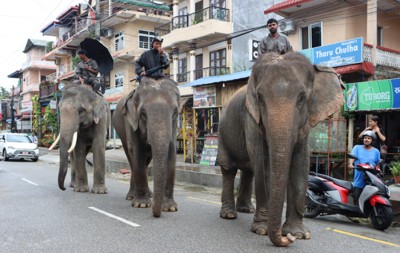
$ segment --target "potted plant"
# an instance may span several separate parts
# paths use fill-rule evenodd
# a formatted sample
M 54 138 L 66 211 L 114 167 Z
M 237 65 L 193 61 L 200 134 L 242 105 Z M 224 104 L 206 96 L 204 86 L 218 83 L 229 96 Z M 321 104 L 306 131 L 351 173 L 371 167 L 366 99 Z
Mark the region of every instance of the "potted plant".
M 400 184 L 400 161 L 395 161 L 390 163 L 389 168 L 395 180 L 396 185 L 397 184 Z

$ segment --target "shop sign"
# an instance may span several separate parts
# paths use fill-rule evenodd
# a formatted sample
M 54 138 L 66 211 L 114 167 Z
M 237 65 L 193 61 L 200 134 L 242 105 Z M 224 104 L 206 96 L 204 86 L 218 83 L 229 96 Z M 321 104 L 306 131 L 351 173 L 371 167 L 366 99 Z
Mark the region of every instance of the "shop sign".
M 400 78 L 396 79 L 386 80 L 378 80 L 366 82 L 355 83 L 347 84 L 345 92 L 345 103 L 344 107 L 345 111 L 363 111 L 361 110 L 369 111 L 376 110 L 393 109 L 400 108 Z
M 21 104 L 21 106 L 23 109 L 32 110 L 32 101 L 23 101 Z
M 207 86 L 203 87 L 195 87 L 193 90 L 193 106 L 194 108 L 198 108 L 215 107 L 216 105 L 216 87 L 214 86 Z
M 57 109 L 57 101 L 55 100 L 51 100 L 49 104 L 50 105 L 50 109 Z
M 337 43 L 322 46 L 303 50 L 299 52 L 303 54 L 314 64 L 317 64 L 331 67 L 335 67 L 355 64 L 363 62 L 363 40 L 361 37 Z
M 206 141 L 205 139 L 204 144 L 201 156 L 200 165 L 206 165 L 215 166 L 216 162 L 217 155 L 218 151 L 218 137 L 216 136 L 206 136 Z

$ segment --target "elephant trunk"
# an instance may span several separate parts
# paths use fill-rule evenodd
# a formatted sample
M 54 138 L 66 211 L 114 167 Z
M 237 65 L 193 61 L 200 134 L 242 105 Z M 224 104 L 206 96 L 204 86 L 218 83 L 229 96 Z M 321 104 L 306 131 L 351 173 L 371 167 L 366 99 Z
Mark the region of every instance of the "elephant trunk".
M 168 158 L 170 143 L 170 137 L 165 129 L 163 130 L 157 130 L 155 134 L 152 134 L 151 140 L 153 163 L 153 178 L 154 182 L 153 197 L 153 217 L 160 217 L 162 209 L 163 200 L 164 200 L 166 184 L 168 169 Z
M 66 190 L 64 183 L 68 168 L 68 164 L 69 152 L 68 152 L 72 143 L 73 135 L 76 131 L 77 127 L 63 125 L 61 121 L 60 138 L 60 161 L 58 179 L 58 184 L 60 189 L 62 190 Z
M 270 181 L 268 186 L 270 190 L 270 196 L 268 206 L 269 206 L 268 215 L 268 235 L 271 241 L 274 245 L 283 247 L 287 246 L 293 242 L 296 238 L 289 234 L 286 236 L 282 236 L 282 225 L 281 223 L 283 207 L 288 181 L 288 177 L 293 149 L 292 148 L 292 143 L 290 131 L 288 132 L 280 130 L 278 134 L 273 135 L 270 139 L 270 166 L 271 170 Z

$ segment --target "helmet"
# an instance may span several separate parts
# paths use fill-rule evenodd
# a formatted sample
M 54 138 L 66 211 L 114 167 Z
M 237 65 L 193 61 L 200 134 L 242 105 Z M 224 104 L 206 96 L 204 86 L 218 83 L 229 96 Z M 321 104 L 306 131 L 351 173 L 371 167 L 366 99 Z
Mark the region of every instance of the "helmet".
M 375 142 L 376 138 L 376 134 L 372 131 L 370 130 L 368 130 L 364 132 L 362 136 L 363 139 L 365 136 L 368 136 L 372 138 L 373 142 Z
M 152 48 L 154 43 L 155 42 L 157 41 L 161 43 L 163 42 L 163 39 L 160 37 L 156 36 L 157 37 L 154 37 L 151 43 Z

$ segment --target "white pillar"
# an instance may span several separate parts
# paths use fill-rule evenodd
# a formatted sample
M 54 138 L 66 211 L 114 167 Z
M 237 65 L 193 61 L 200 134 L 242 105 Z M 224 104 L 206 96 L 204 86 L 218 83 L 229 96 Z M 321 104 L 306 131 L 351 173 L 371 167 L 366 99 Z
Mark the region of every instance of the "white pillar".
M 190 72 L 189 70 L 190 76 L 190 82 L 194 81 L 195 79 L 195 74 L 194 76 L 196 66 L 195 61 L 196 51 L 197 50 L 194 49 L 190 50 L 189 54 L 190 60 L 189 58 L 190 62 Z
M 373 66 L 376 67 L 377 57 L 376 49 L 377 43 L 377 13 L 378 9 L 377 8 L 377 0 L 370 0 L 368 1 L 367 2 L 367 40 L 366 42 L 373 45 L 371 54 Z
M 178 54 L 173 54 L 173 80 L 176 82 L 178 82 L 177 73 L 178 75 L 178 58 L 179 58 Z
M 189 5 L 188 14 L 190 14 L 195 12 L 195 0 L 189 0 Z
M 179 8 L 179 0 L 174 0 L 173 3 L 173 17 L 174 17 L 178 16 Z
M 347 150 L 350 154 L 354 145 L 353 141 L 354 137 L 354 120 L 353 118 L 349 118 L 348 121 L 349 125 L 348 126 L 348 145 Z

